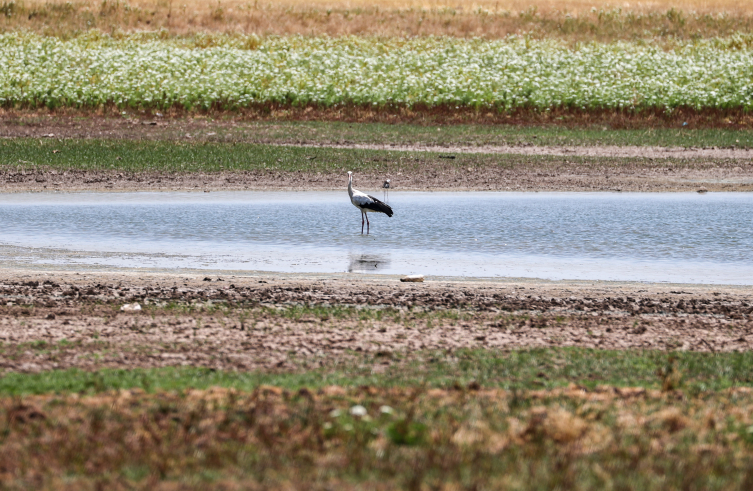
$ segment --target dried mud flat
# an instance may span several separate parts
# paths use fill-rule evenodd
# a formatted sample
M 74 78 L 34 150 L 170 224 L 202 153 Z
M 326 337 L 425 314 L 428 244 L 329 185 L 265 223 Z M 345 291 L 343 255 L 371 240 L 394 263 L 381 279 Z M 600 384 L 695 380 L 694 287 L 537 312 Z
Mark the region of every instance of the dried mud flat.
M 397 278 L 344 275 L 295 277 L 277 275 L 222 277 L 137 273 L 36 273 L 20 270 L 4 270 L 0 276 L 0 370 L 28 372 L 74 367 L 86 369 L 176 366 L 185 365 L 244 370 L 259 368 L 282 370 L 313 367 L 365 356 L 377 372 L 413 356 L 440 350 L 448 355 L 460 348 L 509 349 L 531 347 L 576 346 L 603 349 L 637 349 L 717 351 L 749 351 L 753 346 L 753 293 L 748 287 L 652 285 L 620 283 L 576 283 L 517 281 L 431 281 L 413 284 L 400 283 Z M 121 305 L 139 303 L 141 311 L 121 311 Z
M 71 118 L 45 118 L 21 124 L 13 118 L 0 119 L 0 137 L 71 138 L 239 142 L 289 145 L 314 148 L 320 147 L 407 151 L 426 153 L 426 157 L 419 157 L 405 170 L 398 172 L 359 172 L 359 182 L 378 188 L 385 178 L 390 178 L 393 188 L 403 190 L 562 191 L 663 192 L 688 191 L 753 191 L 753 150 L 738 148 L 689 148 L 590 146 L 586 147 L 485 145 L 479 146 L 441 146 L 417 144 L 374 145 L 337 142 L 319 143 L 296 139 L 294 135 L 281 143 L 279 137 L 269 140 L 237 122 L 182 119 L 163 121 L 89 117 Z M 73 191 L 267 190 L 280 189 L 303 190 L 341 189 L 342 175 L 322 172 L 236 171 L 208 173 L 135 172 L 88 170 L 59 171 L 37 166 L 33 169 L 7 165 L 0 168 L 0 192 Z M 513 165 L 480 164 L 466 167 L 455 163 L 454 156 L 463 154 L 518 155 L 520 160 Z M 611 158 L 641 157 L 644 161 L 600 165 L 571 161 L 574 157 Z M 528 163 L 528 158 L 543 155 L 558 157 L 549 162 Z M 682 159 L 682 166 L 664 162 L 665 158 Z M 442 152 L 446 158 L 437 158 L 430 153 Z

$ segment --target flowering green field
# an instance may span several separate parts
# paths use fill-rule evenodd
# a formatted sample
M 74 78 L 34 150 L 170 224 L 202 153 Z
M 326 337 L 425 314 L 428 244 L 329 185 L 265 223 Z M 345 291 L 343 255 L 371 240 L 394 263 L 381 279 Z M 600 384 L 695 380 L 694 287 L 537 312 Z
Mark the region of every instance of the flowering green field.
M 520 108 L 627 109 L 683 108 L 753 109 L 753 35 L 682 43 L 664 50 L 643 42 L 591 43 L 570 48 L 556 41 L 539 41 L 516 37 L 493 41 L 434 37 L 407 39 L 299 37 L 266 38 L 226 36 L 159 39 L 159 35 L 130 35 L 115 39 L 97 32 L 67 40 L 17 33 L 0 35 L 0 104 L 6 107 L 96 107 L 110 103 L 123 108 L 137 108 L 236 109 L 260 104 L 313 105 L 329 107 L 339 105 L 463 106 L 507 110 Z

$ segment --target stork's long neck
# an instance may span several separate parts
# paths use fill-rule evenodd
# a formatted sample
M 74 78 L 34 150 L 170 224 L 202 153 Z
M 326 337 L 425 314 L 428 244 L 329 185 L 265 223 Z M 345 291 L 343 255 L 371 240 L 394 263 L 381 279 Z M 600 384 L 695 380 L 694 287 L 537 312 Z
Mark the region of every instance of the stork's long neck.
M 349 175 L 348 189 L 348 193 L 351 198 L 353 197 L 352 179 L 352 175 Z

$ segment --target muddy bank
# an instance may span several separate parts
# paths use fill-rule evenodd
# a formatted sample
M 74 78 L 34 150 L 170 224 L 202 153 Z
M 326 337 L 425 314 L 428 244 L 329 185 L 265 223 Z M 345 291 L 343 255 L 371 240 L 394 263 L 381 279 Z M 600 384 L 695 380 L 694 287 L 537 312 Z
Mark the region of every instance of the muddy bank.
M 399 362 L 403 354 L 441 350 L 446 353 L 463 348 L 511 349 L 524 347 L 577 346 L 604 349 L 638 349 L 720 351 L 753 349 L 753 293 L 747 288 L 597 283 L 475 282 L 431 282 L 404 285 L 395 278 L 378 278 L 347 275 L 308 277 L 275 276 L 215 277 L 134 273 L 82 274 L 44 274 L 4 271 L 0 280 L 0 337 L 3 353 L 0 371 L 38 371 L 58 368 L 145 367 L 188 365 L 224 369 L 284 369 L 296 366 L 315 367 L 359 354 L 373 357 L 376 370 Z M 122 305 L 137 303 L 142 307 L 140 311 L 122 311 Z
M 487 135 L 478 142 L 457 142 L 437 143 L 415 142 L 409 143 L 393 142 L 382 144 L 344 141 L 335 133 L 328 136 L 325 129 L 320 135 L 316 130 L 307 129 L 301 136 L 293 131 L 284 136 L 273 125 L 259 126 L 252 122 L 189 118 L 175 119 L 148 118 L 138 119 L 88 117 L 70 118 L 61 117 L 49 118 L 0 118 L 0 138 L 24 138 L 162 140 L 224 142 L 241 142 L 317 148 L 325 147 L 332 148 L 466 154 L 493 154 L 546 155 L 568 157 L 640 158 L 653 159 L 674 158 L 678 159 L 737 160 L 753 160 L 753 148 L 734 146 L 724 148 L 716 147 L 670 147 L 648 146 L 584 145 L 536 145 L 526 142 L 489 144 Z
M 727 161 L 722 163 L 706 162 L 686 165 L 679 169 L 658 164 L 653 166 L 631 165 L 597 167 L 565 161 L 527 166 L 507 166 L 481 165 L 467 168 L 424 161 L 412 170 L 391 173 L 379 172 L 359 172 L 358 177 L 359 187 L 372 192 L 378 189 L 385 178 L 391 179 L 391 189 L 409 191 L 566 191 L 651 192 L 730 192 L 753 191 L 753 165 Z M 286 190 L 323 190 L 344 189 L 342 173 L 255 171 L 204 173 L 132 172 L 114 171 L 27 169 L 12 167 L 0 168 L 0 192 L 99 191 L 153 191 Z
M 26 117 L 0 117 L 0 138 L 21 137 L 52 141 L 58 139 L 150 140 L 192 142 L 250 143 L 318 148 L 404 151 L 417 152 L 398 164 L 382 157 L 377 161 L 381 170 L 359 172 L 358 183 L 364 189 L 377 189 L 387 177 L 395 190 L 560 191 L 664 192 L 671 191 L 753 191 L 753 150 L 744 148 L 672 148 L 652 147 L 517 145 L 484 143 L 488 135 L 477 142 L 409 143 L 372 144 L 343 141 L 336 134 L 309 128 L 302 134 L 272 125 L 260 126 L 249 122 L 205 119 L 133 119 L 97 117 Z M 244 171 L 200 172 L 130 172 L 119 170 L 56 170 L 20 157 L 10 162 L 0 162 L 0 192 L 54 191 L 239 190 L 325 190 L 342 188 L 342 170 L 339 165 L 324 168 L 323 172 L 261 169 Z

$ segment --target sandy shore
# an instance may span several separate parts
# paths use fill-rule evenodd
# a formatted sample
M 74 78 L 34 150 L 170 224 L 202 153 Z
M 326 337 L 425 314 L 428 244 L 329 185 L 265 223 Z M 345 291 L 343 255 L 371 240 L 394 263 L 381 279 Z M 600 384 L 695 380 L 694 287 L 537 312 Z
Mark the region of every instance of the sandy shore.
M 473 348 L 509 349 L 525 347 L 576 346 L 604 349 L 638 349 L 720 351 L 750 350 L 753 346 L 753 292 L 749 287 L 591 282 L 548 282 L 529 280 L 400 282 L 397 277 L 350 275 L 261 275 L 214 277 L 181 274 L 127 273 L 41 273 L 22 270 L 0 270 L 0 340 L 5 350 L 0 362 L 1 371 L 38 371 L 57 368 L 146 367 L 189 365 L 225 369 L 284 369 L 321 364 L 355 356 L 368 356 L 377 368 L 399 362 L 394 355 Z M 122 311 L 121 306 L 136 303 L 142 307 L 140 311 Z

